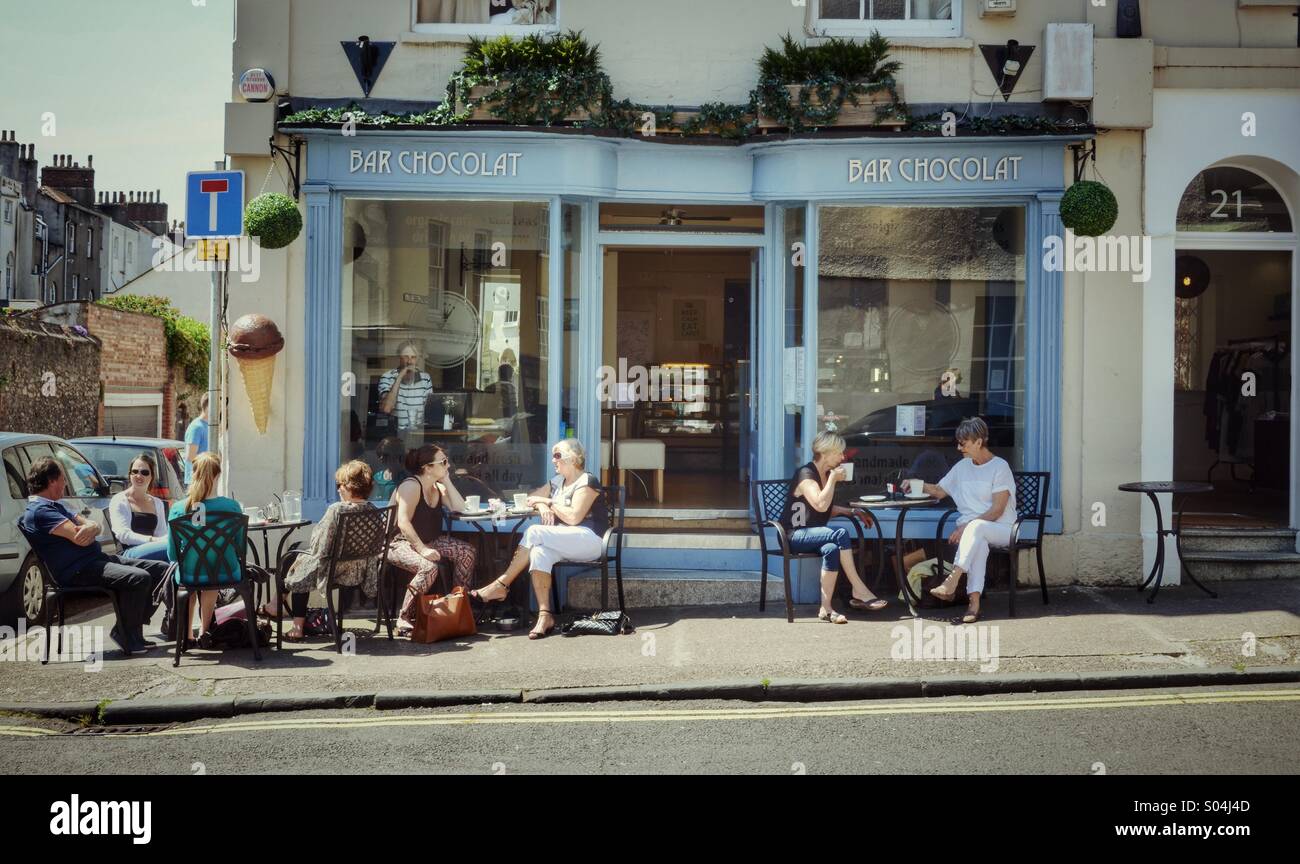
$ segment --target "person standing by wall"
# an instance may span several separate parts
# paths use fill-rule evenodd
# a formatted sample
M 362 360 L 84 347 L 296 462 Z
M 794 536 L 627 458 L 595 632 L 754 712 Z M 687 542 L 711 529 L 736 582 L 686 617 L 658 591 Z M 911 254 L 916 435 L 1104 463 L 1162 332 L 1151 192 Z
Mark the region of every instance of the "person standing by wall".
M 201 412 L 189 425 L 185 433 L 186 452 L 184 481 L 187 486 L 191 483 L 193 475 L 193 465 L 198 456 L 209 451 L 209 395 L 205 392 L 200 400 Z

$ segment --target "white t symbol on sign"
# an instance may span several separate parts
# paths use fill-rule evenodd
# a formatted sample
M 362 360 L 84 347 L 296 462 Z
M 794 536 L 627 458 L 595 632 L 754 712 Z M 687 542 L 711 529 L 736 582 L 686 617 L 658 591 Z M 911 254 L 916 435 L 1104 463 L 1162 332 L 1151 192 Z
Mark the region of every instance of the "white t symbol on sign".
M 209 221 L 208 230 L 215 233 L 218 228 L 218 196 L 229 191 L 229 182 L 223 179 L 200 180 L 200 192 L 209 196 Z

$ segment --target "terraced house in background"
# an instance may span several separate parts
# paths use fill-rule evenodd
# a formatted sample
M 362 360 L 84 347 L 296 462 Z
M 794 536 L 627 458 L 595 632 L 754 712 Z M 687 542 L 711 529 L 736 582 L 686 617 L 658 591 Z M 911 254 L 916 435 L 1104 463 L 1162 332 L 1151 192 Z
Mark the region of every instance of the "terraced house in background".
M 962 417 L 980 413 L 1013 469 L 1051 472 L 1043 563 L 1049 584 L 1114 582 L 1144 575 L 1170 544 L 1166 581 L 1178 578 L 1172 540 L 1157 534 L 1156 513 L 1117 486 L 1135 480 L 1211 480 L 1215 493 L 1187 502 L 1184 556 L 1199 576 L 1297 575 L 1296 214 L 1300 202 L 1300 52 L 1294 6 L 1252 0 L 663 0 L 629 27 L 631 5 L 596 0 L 344 0 L 238 2 L 225 148 L 249 193 L 282 191 L 298 201 L 306 229 L 285 252 L 265 254 L 255 290 L 232 290 L 229 316 L 263 312 L 279 324 L 296 363 L 279 364 L 267 437 L 259 437 L 243 400 L 229 400 L 241 497 L 302 487 L 304 512 L 313 518 L 335 497 L 330 478 L 340 458 L 379 462 L 385 448 L 435 440 L 484 496 L 539 485 L 549 473 L 548 444 L 568 434 L 598 442 L 631 487 L 628 543 L 631 589 L 682 602 L 757 593 L 758 541 L 751 533 L 752 481 L 788 477 L 820 430 L 833 429 L 848 438 L 856 473 L 840 494 L 856 498 L 900 474 L 940 474 L 957 456 L 951 433 Z M 379 382 L 412 343 L 433 393 L 422 421 L 399 427 L 380 404 Z M 1118 204 L 1103 238 L 1066 233 L 1062 199 L 1080 181 L 1108 186 Z M 648 400 L 632 386 L 601 402 L 603 369 L 683 370 L 683 398 Z M 552 40 L 529 55 L 490 40 L 503 35 Z M 793 590 L 804 603 L 817 597 L 815 562 Z M 1081 194 L 1080 232 L 1106 207 Z M 934 538 L 934 523 L 909 522 L 908 533 Z

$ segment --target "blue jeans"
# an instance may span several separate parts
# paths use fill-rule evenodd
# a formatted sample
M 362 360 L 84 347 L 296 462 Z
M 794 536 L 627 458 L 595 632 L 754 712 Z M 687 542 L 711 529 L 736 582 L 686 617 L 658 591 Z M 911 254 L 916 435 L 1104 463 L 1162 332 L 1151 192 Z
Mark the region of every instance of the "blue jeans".
M 121 554 L 124 558 L 161 561 L 165 562 L 169 561 L 169 546 L 167 537 L 124 549 Z
M 819 552 L 823 557 L 822 571 L 827 572 L 838 572 L 840 568 L 839 551 L 853 548 L 849 530 L 842 527 L 832 528 L 828 526 L 798 528 L 789 535 L 788 542 L 791 552 Z

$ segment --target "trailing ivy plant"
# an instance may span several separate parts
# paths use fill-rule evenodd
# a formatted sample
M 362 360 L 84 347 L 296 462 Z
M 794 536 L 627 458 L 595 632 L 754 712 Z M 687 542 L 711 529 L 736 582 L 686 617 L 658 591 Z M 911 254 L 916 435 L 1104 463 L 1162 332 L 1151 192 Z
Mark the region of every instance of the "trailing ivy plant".
M 483 107 L 507 125 L 557 125 L 583 109 L 593 116 L 603 115 L 612 102 L 612 84 L 601 66 L 599 47 L 589 44 L 578 30 L 546 37 L 535 33 L 519 39 L 504 35 L 488 39 L 472 37 L 460 66 L 449 78 L 444 102 L 433 112 L 434 122 L 440 125 L 464 123 L 478 107 Z M 472 95 L 475 86 L 486 90 L 477 96 Z
M 1037 115 L 1005 114 L 994 117 L 967 117 L 957 122 L 956 127 L 976 134 L 1009 134 L 1020 133 L 1043 134 L 1063 134 L 1092 131 L 1093 127 L 1088 123 L 1068 118 L 1056 118 Z M 934 113 L 912 118 L 907 130 L 921 132 L 940 132 L 943 126 L 942 113 Z M 956 117 L 962 113 L 962 109 L 949 108 Z
M 788 34 L 782 37 L 781 49 L 765 48 L 759 62 L 759 81 L 750 98 L 761 113 L 796 133 L 835 124 L 845 103 L 860 106 L 860 98 L 884 91 L 890 94 L 891 104 L 877 109 L 877 116 L 906 116 L 906 109 L 897 96 L 895 76 L 901 67 L 900 62 L 887 60 L 891 45 L 877 30 L 864 42 L 832 38 L 818 45 L 801 45 Z M 797 94 L 792 98 L 787 86 L 798 86 Z
M 180 313 L 166 297 L 131 295 L 117 295 L 97 301 L 102 305 L 116 309 L 150 315 L 161 318 L 164 322 L 168 364 L 182 368 L 185 381 L 202 388 L 206 388 L 208 381 L 209 348 L 211 339 L 208 325 Z

